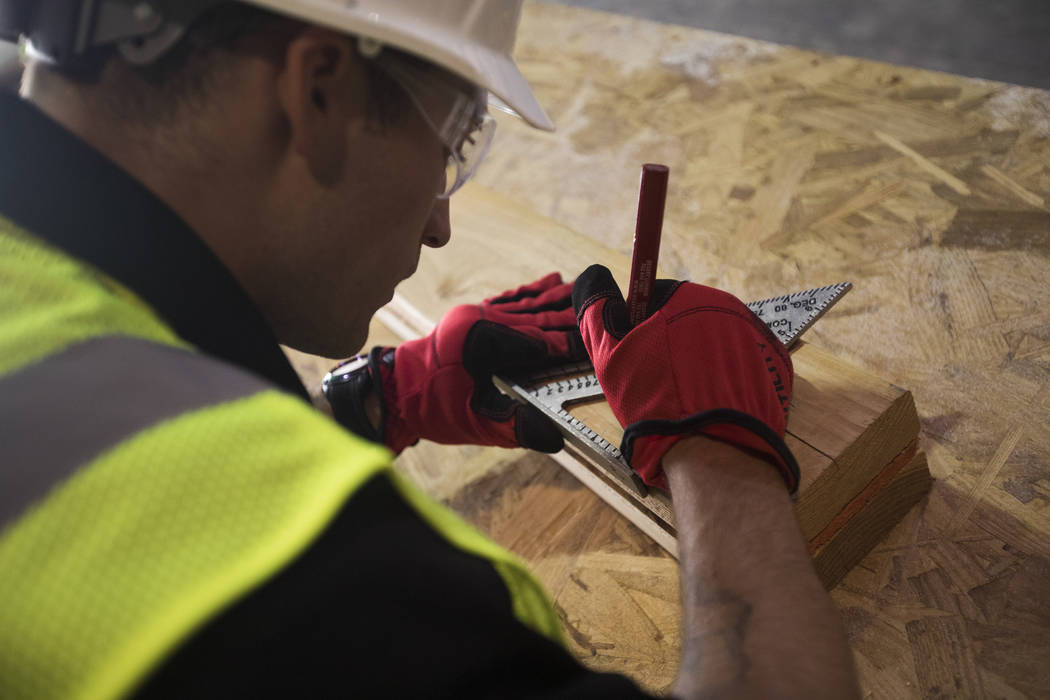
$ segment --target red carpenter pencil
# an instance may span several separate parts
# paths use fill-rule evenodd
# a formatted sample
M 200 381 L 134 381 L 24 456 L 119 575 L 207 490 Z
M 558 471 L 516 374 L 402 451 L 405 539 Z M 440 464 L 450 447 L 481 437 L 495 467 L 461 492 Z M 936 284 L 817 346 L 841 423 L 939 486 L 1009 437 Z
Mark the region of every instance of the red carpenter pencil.
M 668 166 L 657 164 L 644 164 L 641 170 L 640 191 L 627 303 L 631 325 L 637 325 L 647 318 L 656 276 L 669 171 Z

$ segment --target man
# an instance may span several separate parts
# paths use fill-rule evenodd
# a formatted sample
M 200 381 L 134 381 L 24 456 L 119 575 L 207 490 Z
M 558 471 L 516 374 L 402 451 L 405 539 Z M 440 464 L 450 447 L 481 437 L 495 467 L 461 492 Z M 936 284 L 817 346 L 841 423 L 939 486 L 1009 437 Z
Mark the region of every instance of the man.
M 675 694 L 684 697 L 846 697 L 857 694 L 850 658 L 831 603 L 817 582 L 795 523 L 789 494 L 797 485 L 797 469 L 782 440 L 791 376 L 790 359 L 736 299 L 697 285 L 661 282 L 650 321 L 629 329 L 619 291 L 604 268 L 591 268 L 572 286 L 554 276 L 448 315 L 427 340 L 374 351 L 328 386 L 339 418 L 371 443 L 313 411 L 276 342 L 328 356 L 349 356 L 363 344 L 371 315 L 413 271 L 422 245 L 439 248 L 449 240 L 447 198 L 473 173 L 492 135 L 483 92 L 491 91 L 536 127 L 551 126 L 509 58 L 519 10 L 517 3 L 301 0 L 98 2 L 0 0 L 0 33 L 29 37 L 22 97 L 0 97 L 0 656 L 0 698 L 145 696 L 630 697 L 641 694 L 626 678 L 584 671 L 562 648 L 557 615 L 520 563 L 408 485 L 389 468 L 392 453 L 421 439 L 558 449 L 557 432 L 538 415 L 512 405 L 489 386 L 492 372 L 591 356 L 617 416 L 629 427 L 624 448 L 641 477 L 675 496 L 683 564 L 683 663 Z

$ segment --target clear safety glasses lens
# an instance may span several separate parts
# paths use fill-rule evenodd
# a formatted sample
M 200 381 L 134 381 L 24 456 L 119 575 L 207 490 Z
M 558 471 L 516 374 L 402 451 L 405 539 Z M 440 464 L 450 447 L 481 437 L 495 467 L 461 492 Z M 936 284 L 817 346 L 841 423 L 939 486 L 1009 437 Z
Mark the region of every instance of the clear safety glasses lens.
M 436 194 L 439 199 L 447 199 L 475 174 L 479 165 L 486 155 L 494 137 L 496 123 L 487 110 L 487 96 L 484 90 L 466 90 L 438 73 L 427 73 L 425 79 L 418 69 L 403 66 L 396 60 L 387 59 L 381 54 L 376 60 L 379 66 L 398 83 L 426 122 L 439 138 L 448 153 L 444 188 Z M 450 105 L 444 119 L 438 119 L 426 105 Z
M 488 151 L 493 140 L 496 128 L 496 121 L 487 112 L 474 115 L 471 120 L 471 127 L 459 141 L 459 146 L 455 149 L 447 144 L 456 142 L 452 139 L 445 142 L 449 152 L 446 168 L 445 186 L 443 191 L 438 194 L 438 198 L 447 199 L 464 184 L 473 177 Z M 462 130 L 456 133 L 464 134 Z

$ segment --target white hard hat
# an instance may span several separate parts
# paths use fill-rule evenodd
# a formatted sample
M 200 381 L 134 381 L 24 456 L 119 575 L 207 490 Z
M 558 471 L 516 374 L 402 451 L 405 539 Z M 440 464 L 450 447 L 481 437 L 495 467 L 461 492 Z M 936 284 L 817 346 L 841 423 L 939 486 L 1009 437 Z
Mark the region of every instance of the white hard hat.
M 532 126 L 550 131 L 555 128 L 511 57 L 522 4 L 521 0 L 241 0 L 279 13 L 355 35 L 367 37 L 416 55 L 461 76 L 490 92 Z

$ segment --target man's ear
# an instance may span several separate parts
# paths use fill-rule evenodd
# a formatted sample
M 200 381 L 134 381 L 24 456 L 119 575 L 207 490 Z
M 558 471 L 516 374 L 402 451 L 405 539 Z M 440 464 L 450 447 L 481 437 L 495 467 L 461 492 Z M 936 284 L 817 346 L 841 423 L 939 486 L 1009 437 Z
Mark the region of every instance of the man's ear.
M 278 100 L 285 113 L 290 129 L 290 147 L 305 160 L 311 172 L 320 183 L 328 185 L 338 181 L 347 162 L 347 140 L 355 129 L 362 128 L 366 117 L 366 103 L 365 76 L 350 38 L 321 28 L 309 28 L 291 40 L 287 46 L 283 69 L 278 76 Z

